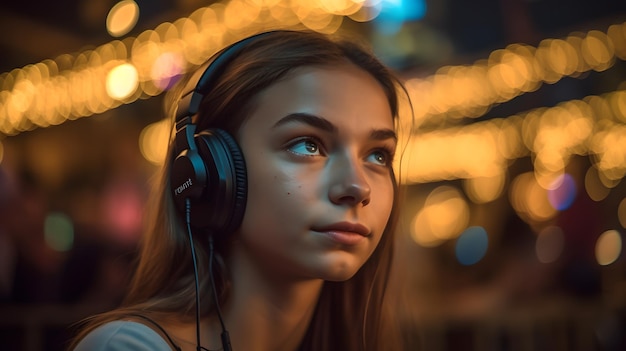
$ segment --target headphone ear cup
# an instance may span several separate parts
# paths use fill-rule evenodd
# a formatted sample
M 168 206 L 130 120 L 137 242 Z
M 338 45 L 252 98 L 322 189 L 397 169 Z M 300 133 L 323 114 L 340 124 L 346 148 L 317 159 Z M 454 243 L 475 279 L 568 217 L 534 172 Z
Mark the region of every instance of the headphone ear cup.
M 210 129 L 197 134 L 195 139 L 199 154 L 204 163 L 207 173 L 207 185 L 201 197 L 196 201 L 192 201 L 191 222 L 196 227 L 209 229 L 217 239 L 234 231 L 241 225 L 247 200 L 247 177 L 244 157 L 237 143 L 231 135 L 222 129 Z
M 185 214 L 185 199 L 189 198 L 192 201 L 201 197 L 204 191 L 207 179 L 207 172 L 205 163 L 195 148 L 191 149 L 187 149 L 180 153 L 175 159 L 173 163 L 170 182 L 174 200 L 179 211 Z

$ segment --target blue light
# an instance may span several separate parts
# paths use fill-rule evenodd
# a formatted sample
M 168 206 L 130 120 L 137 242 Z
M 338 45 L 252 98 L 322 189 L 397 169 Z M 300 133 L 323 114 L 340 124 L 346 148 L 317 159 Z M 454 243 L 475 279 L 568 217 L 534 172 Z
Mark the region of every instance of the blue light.
M 557 179 L 558 186 L 548 191 L 548 199 L 553 208 L 557 210 L 562 211 L 567 209 L 571 206 L 575 199 L 577 194 L 576 183 L 572 176 L 569 174 L 565 174 Z
M 421 19 L 425 16 L 427 9 L 425 0 L 383 0 L 380 5 L 381 7 L 381 11 L 377 18 L 374 21 L 377 30 L 386 35 L 392 35 L 398 32 L 404 23 L 408 21 L 413 21 Z
M 474 226 L 466 229 L 457 240 L 455 249 L 457 260 L 464 265 L 472 265 L 480 261 L 486 254 L 488 246 L 488 235 L 484 228 L 478 226 Z

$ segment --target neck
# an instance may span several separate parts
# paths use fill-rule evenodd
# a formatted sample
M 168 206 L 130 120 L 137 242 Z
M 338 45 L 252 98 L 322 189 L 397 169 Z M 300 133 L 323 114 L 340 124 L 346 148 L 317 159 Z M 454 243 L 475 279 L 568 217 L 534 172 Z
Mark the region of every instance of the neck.
M 221 307 L 226 327 L 231 337 L 232 346 L 234 350 L 260 350 L 293 351 L 298 348 L 306 332 L 312 318 L 323 283 L 321 279 L 286 279 L 284 274 L 270 269 L 265 271 L 259 267 L 265 267 L 252 259 L 245 253 L 245 249 L 235 246 L 228 263 L 231 270 L 233 291 L 227 306 Z M 222 332 L 219 323 L 214 323 L 213 331 Z M 219 339 L 219 332 L 215 334 Z

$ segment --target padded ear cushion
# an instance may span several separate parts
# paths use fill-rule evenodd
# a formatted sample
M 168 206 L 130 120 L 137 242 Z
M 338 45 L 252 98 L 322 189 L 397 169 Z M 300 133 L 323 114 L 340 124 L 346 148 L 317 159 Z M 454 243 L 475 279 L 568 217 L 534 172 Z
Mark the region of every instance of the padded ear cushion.
M 204 162 L 207 172 L 207 185 L 201 197 L 196 201 L 192 201 L 191 222 L 195 227 L 208 229 L 218 238 L 223 237 L 236 230 L 241 224 L 247 200 L 247 178 L 245 162 L 242 152 L 233 137 L 225 131 L 220 129 L 209 129 L 197 134 L 195 139 L 199 154 Z

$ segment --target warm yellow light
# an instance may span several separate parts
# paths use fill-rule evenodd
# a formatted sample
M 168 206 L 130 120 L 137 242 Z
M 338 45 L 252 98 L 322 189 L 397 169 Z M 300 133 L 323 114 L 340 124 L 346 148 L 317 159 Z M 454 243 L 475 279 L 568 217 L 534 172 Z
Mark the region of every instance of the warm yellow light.
M 119 37 L 124 35 L 131 31 L 137 23 L 139 16 L 139 8 L 136 2 L 132 0 L 123 0 L 114 5 L 109 12 L 107 16 L 106 23 L 107 30 L 109 34 L 115 37 Z
M 597 262 L 601 265 L 608 265 L 614 263 L 619 257 L 621 253 L 622 249 L 622 240 L 619 232 L 615 230 L 608 230 L 601 234 L 597 240 L 595 248 L 595 253 Z
M 353 20 L 357 22 L 367 22 L 371 21 L 375 19 L 379 16 L 382 11 L 383 7 L 382 1 L 369 1 L 365 0 L 361 1 L 357 0 L 354 2 L 358 2 L 363 3 L 359 10 L 349 16 Z
M 154 30 L 155 34 L 157 34 L 159 39 L 153 42 L 158 45 L 162 43 L 166 43 L 171 40 L 178 38 L 178 30 L 175 25 L 171 22 L 166 21 L 158 25 Z
M 529 172 L 518 175 L 512 182 L 510 189 L 510 201 L 512 206 L 518 215 L 526 220 L 531 220 L 537 222 L 543 222 L 555 216 L 557 212 L 551 205 L 548 198 L 546 189 L 540 186 L 535 177 L 534 172 Z
M 509 99 L 525 89 L 529 82 L 535 79 L 532 74 L 532 63 L 530 57 L 525 57 L 516 53 L 508 49 L 503 50 L 496 50 L 490 55 L 489 62 L 490 65 L 489 72 L 490 83 L 497 89 L 504 98 Z
M 325 11 L 334 15 L 344 16 L 348 16 L 358 11 L 363 5 L 363 1 L 345 0 L 319 0 L 319 7 Z
M 489 177 L 501 173 L 505 161 L 496 149 L 495 129 L 482 125 L 467 127 L 463 129 L 455 128 L 433 132 L 413 135 L 409 141 L 407 148 L 408 152 L 403 159 L 403 167 L 407 167 L 407 181 L 412 182 L 424 182 L 436 180 L 481 177 Z
M 138 86 L 138 76 L 137 71 L 133 65 L 128 63 L 124 63 L 117 66 L 111 70 L 107 76 L 106 87 L 107 94 L 112 98 L 118 100 L 122 100 L 132 95 L 136 90 Z
M 177 30 L 179 36 L 178 40 L 179 39 L 186 43 L 192 43 L 199 35 L 198 28 L 195 22 L 188 18 L 180 18 L 174 22 L 174 25 Z
M 497 125 L 495 129 L 496 135 L 496 149 L 502 157 L 508 160 L 513 160 L 528 155 L 528 149 L 524 146 L 521 135 L 522 127 L 522 118 L 519 116 L 510 116 Z
M 622 178 L 626 175 L 626 148 L 621 146 L 626 145 L 626 126 L 622 125 L 613 125 L 610 129 L 604 130 L 594 134 L 590 147 L 593 152 L 593 156 L 597 161 L 596 165 L 605 177 L 610 180 L 618 180 Z
M 139 138 L 139 145 L 140 151 L 144 158 L 151 163 L 157 165 L 162 165 L 164 162 L 166 157 L 167 149 L 171 126 L 171 122 L 168 118 L 148 125 L 141 132 Z
M 496 200 L 502 193 L 505 183 L 505 174 L 501 173 L 490 177 L 480 177 L 468 179 L 464 181 L 464 188 L 467 195 L 473 202 L 478 204 L 487 203 Z
M 605 186 L 601 181 L 599 177 L 597 169 L 594 167 L 590 167 L 586 172 L 584 181 L 585 187 L 587 193 L 591 199 L 598 202 L 603 200 L 609 195 L 610 189 Z
M 621 24 L 615 24 L 610 26 L 607 31 L 607 35 L 610 39 L 615 49 L 615 53 L 621 60 L 626 60 L 626 23 Z
M 626 90 L 620 90 L 622 91 L 617 91 L 609 95 L 609 103 L 612 111 L 615 117 L 622 123 L 626 123 Z
M 529 214 L 531 218 L 537 221 L 542 221 L 547 220 L 555 216 L 557 212 L 550 203 L 548 198 L 546 189 L 540 185 L 537 181 L 531 183 L 526 194 L 526 199 L 525 199 Z
M 466 227 L 469 220 L 469 208 L 459 191 L 454 188 L 446 186 L 442 186 L 432 191 L 429 195 L 424 206 L 424 213 L 427 218 L 428 225 L 434 236 L 440 239 L 452 239 L 459 235 L 462 230 Z
M 567 41 L 560 39 L 554 39 L 549 41 L 548 52 L 548 65 L 553 71 L 561 75 L 569 75 L 575 72 L 578 65 L 578 57 L 574 47 Z
M 228 29 L 238 30 L 253 24 L 260 14 L 261 8 L 250 3 L 240 0 L 231 0 L 227 5 L 224 12 L 224 23 Z
M 619 221 L 623 228 L 626 228 L 626 198 L 623 198 L 618 207 L 618 217 Z
M 299 7 L 296 7 L 295 12 L 300 22 L 308 28 L 315 31 L 326 33 L 333 33 L 338 29 L 342 22 L 342 16 L 335 16 L 307 2 L 302 2 Z
M 418 212 L 413 220 L 411 230 L 411 235 L 415 242 L 425 247 L 431 247 L 436 246 L 447 240 L 456 238 L 467 226 L 469 219 L 469 207 L 459 191 L 453 187 L 445 186 L 441 186 L 432 191 L 427 198 L 422 209 Z
M 428 218 L 422 208 L 415 216 L 412 220 L 411 225 L 411 238 L 418 244 L 423 247 L 435 247 L 441 245 L 445 240 L 438 238 L 433 234 L 428 222 Z
M 429 223 L 435 236 L 442 239 L 450 239 L 455 237 L 459 234 L 460 230 L 463 226 L 459 225 L 460 222 L 466 224 L 468 219 L 468 207 L 465 201 L 460 198 L 451 198 L 430 206 L 426 210 L 429 216 Z
M 586 62 L 596 71 L 603 71 L 609 68 L 613 64 L 614 54 L 614 49 L 606 34 L 596 30 L 591 30 L 583 40 L 581 46 L 581 53 Z

